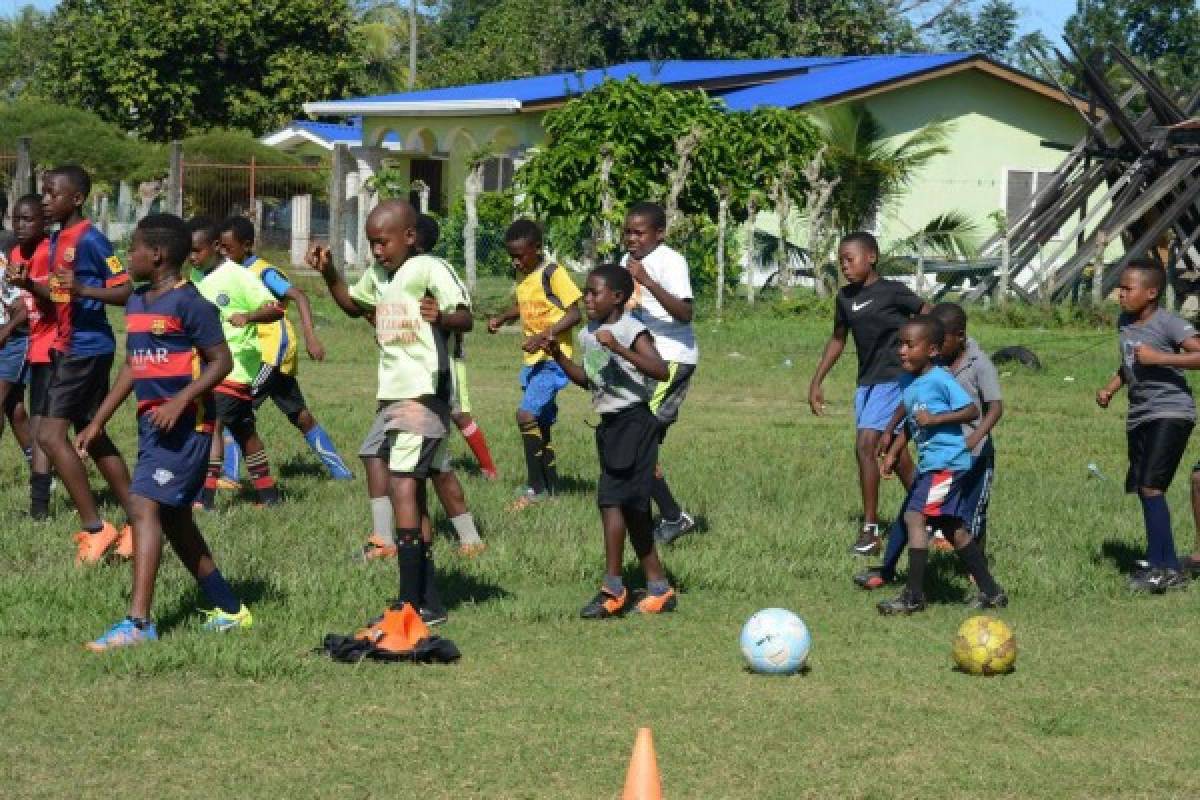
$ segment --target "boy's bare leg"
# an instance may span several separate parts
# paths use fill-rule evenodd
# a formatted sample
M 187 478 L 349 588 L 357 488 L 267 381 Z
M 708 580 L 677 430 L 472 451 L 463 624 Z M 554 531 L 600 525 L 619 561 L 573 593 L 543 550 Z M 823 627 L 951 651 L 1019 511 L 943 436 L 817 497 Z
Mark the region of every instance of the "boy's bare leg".
M 149 619 L 156 579 L 161 559 L 163 530 L 160 517 L 160 505 L 154 501 L 135 494 L 131 499 L 130 520 L 133 527 L 134 548 L 133 581 L 129 615 L 136 619 Z
M 1193 469 L 1191 476 L 1191 502 L 1195 527 L 1195 534 L 1192 552 L 1191 556 L 1187 559 L 1187 566 L 1194 568 L 1200 564 L 1200 469 Z
M 93 462 L 111 489 L 125 512 L 127 517 L 131 518 L 130 495 L 131 476 L 123 458 L 106 433 L 93 440 L 88 452 Z
M 863 525 L 878 525 L 878 498 L 880 478 L 879 466 L 875 455 L 881 432 L 867 429 L 861 429 L 857 431 L 855 452 L 858 466 L 859 478 L 863 509 Z
M 243 610 L 243 604 L 215 564 L 212 554 L 197 525 L 190 507 L 171 507 L 161 506 L 160 511 L 163 531 L 172 548 L 214 608 L 231 615 L 237 615 Z M 248 626 L 248 619 L 238 627 Z
M 69 421 L 58 417 L 43 417 L 38 426 L 37 441 L 49 459 L 75 506 L 83 528 L 87 530 L 97 529 L 102 523 L 88 481 L 86 470 L 72 443 L 67 440 Z

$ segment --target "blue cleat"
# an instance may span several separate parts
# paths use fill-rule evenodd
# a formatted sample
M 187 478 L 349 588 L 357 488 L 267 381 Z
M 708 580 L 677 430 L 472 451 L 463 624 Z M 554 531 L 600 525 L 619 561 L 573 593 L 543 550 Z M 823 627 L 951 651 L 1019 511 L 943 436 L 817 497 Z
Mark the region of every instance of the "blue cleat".
M 158 635 L 154 623 L 148 623 L 140 628 L 131 617 L 127 617 L 112 626 L 99 638 L 86 644 L 85 647 L 92 652 L 99 653 L 118 648 L 136 645 L 149 641 L 158 641 Z

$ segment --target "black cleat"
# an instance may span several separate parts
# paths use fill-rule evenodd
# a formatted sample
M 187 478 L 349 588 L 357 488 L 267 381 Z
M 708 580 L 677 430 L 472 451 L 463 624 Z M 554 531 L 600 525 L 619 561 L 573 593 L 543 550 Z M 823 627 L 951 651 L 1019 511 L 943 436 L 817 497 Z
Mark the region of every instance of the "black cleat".
M 879 602 L 876 607 L 881 615 L 909 615 L 913 613 L 921 612 L 926 609 L 926 603 L 923 595 L 912 595 L 906 590 L 892 600 Z
M 622 615 L 626 611 L 629 601 L 629 589 L 623 589 L 620 596 L 615 596 L 602 589 L 589 603 L 581 609 L 580 616 L 585 619 L 606 619 Z
M 1009 603 L 1009 598 L 1002 588 L 998 588 L 997 592 L 990 596 L 980 591 L 975 598 L 969 603 L 969 608 L 979 610 L 1002 608 L 1006 608 Z
M 438 609 L 422 608 L 418 611 L 422 621 L 429 627 L 433 627 L 441 625 L 447 622 L 448 618 L 448 613 L 443 609 Z
M 1134 573 L 1129 579 L 1129 588 L 1133 591 L 1143 593 L 1162 594 L 1172 590 L 1178 590 L 1187 588 L 1189 581 L 1187 574 L 1181 570 L 1166 568 L 1152 568 Z
M 693 518 L 685 512 L 681 511 L 679 518 L 673 521 L 661 519 L 654 530 L 653 535 L 656 542 L 663 545 L 669 545 L 676 539 L 695 529 L 696 524 Z
M 881 539 L 879 535 L 879 526 L 876 524 L 864 524 L 855 542 L 850 548 L 852 553 L 865 556 L 870 556 L 878 554 L 880 550 Z
M 870 568 L 853 576 L 853 582 L 862 589 L 870 591 L 881 588 L 894 581 L 894 575 L 891 579 L 885 575 L 882 568 Z

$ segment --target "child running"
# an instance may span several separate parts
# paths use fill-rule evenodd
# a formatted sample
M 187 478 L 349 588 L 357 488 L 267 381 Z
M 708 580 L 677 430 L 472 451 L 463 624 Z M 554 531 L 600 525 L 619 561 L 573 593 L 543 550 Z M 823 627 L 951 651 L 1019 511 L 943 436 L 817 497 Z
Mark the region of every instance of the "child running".
M 967 532 L 966 523 L 970 521 L 966 504 L 966 477 L 973 461 L 961 426 L 979 418 L 979 408 L 944 368 L 935 365 L 945 335 L 941 322 L 933 316 L 921 315 L 904 324 L 899 331 L 899 360 L 905 373 L 899 383 L 908 424 L 899 431 L 883 462 L 883 474 L 891 474 L 912 430 L 918 453 L 917 474 L 904 509 L 904 521 L 908 532 L 909 564 L 906 587 L 897 598 L 877 604 L 878 611 L 883 615 L 908 614 L 925 610 L 924 575 L 928 557 L 929 534 L 927 524 L 946 529 L 961 560 L 980 591 L 970 607 L 979 609 L 1005 607 L 1009 599 L 991 575 L 978 541 Z
M 1096 393 L 1096 403 L 1105 409 L 1122 386 L 1129 387 L 1126 423 L 1129 465 L 1125 486 L 1127 492 L 1139 494 L 1147 538 L 1146 568 L 1137 570 L 1128 580 L 1131 590 L 1156 594 L 1187 587 L 1188 577 L 1176 553 L 1166 492 L 1182 458 L 1196 418 L 1195 403 L 1183 369 L 1200 369 L 1200 338 L 1192 324 L 1159 306 L 1166 283 L 1165 270 L 1151 261 L 1133 260 L 1121 273 L 1118 296 L 1122 311 L 1118 319 L 1120 366 L 1110 381 Z
M 351 288 L 347 286 L 326 252 L 313 254 L 335 302 L 351 318 L 373 313 L 379 354 L 377 413 L 359 454 L 387 462 L 400 584 L 398 604 L 408 604 L 428 625 L 444 621 L 447 613 L 438 593 L 425 485 L 431 475 L 452 471 L 447 449 L 453 387 L 448 341 L 454 332 L 468 332 L 472 325 L 468 295 L 451 268 L 442 260 L 417 253 L 417 212 L 407 201 L 391 200 L 380 203 L 368 216 L 365 228 L 375 262 Z
M 76 446 L 85 451 L 131 392 L 136 395 L 139 445 L 131 492 L 134 549 L 132 592 L 128 614 L 86 647 L 95 653 L 155 640 L 159 637 L 150 612 L 164 535 L 215 608 L 207 613 L 206 630 L 221 631 L 252 627 L 252 617 L 215 565 L 212 555 L 192 517 L 192 504 L 204 482 L 212 435 L 213 389 L 232 368 L 232 358 L 223 336 L 218 312 L 182 274 L 191 247 L 185 222 L 169 213 L 146 216 L 136 227 L 129 252 L 130 272 L 135 280 L 148 283 L 137 289 L 127 303 L 126 363 L 92 421 L 77 435 Z
M 1004 413 L 998 373 L 990 358 L 967 333 L 967 316 L 962 307 L 954 303 L 940 303 L 929 313 L 943 324 L 944 337 L 938 360 L 969 396 L 979 411 L 981 417 L 963 425 L 966 446 L 972 456 L 972 463 L 964 479 L 964 501 L 962 514 L 969 534 L 979 542 L 980 548 L 986 552 L 987 514 L 995 468 L 995 451 L 991 432 Z M 889 530 L 883 565 L 856 575 L 853 581 L 864 589 L 873 590 L 895 580 L 897 566 L 907 540 L 902 512 Z M 880 439 L 880 457 L 886 454 L 892 443 L 892 432 L 903 419 L 904 409 L 900 406 Z
M 593 407 L 602 417 L 595 434 L 601 469 L 598 485 L 598 498 L 605 544 L 605 573 L 600 591 L 580 612 L 584 619 L 603 619 L 621 615 L 632 606 L 633 612 L 650 614 L 674 611 L 677 600 L 655 548 L 650 505 L 658 453 L 660 424 L 649 405 L 656 382 L 669 380 L 670 369 L 655 348 L 653 337 L 645 325 L 623 310 L 635 290 L 631 272 L 613 263 L 595 268 L 588 276 L 583 296 L 589 322 L 578 336 L 584 365 L 573 363 L 557 338 L 546 341 L 545 348 L 574 383 L 591 391 Z M 623 552 L 627 534 L 644 572 L 648 589 L 633 603 L 622 581 Z
M 7 262 L 5 272 L 0 275 L 0 408 L 6 412 L 4 416 L 0 416 L 0 433 L 3 433 L 4 419 L 7 415 L 10 399 L 20 400 L 27 380 L 27 360 L 29 345 L 29 311 L 26 300 L 27 293 L 8 281 Z M 24 420 L 24 430 L 18 430 L 15 424 L 13 434 L 19 440 L 29 438 L 28 421 Z
M 512 223 L 505 233 L 505 246 L 519 278 L 516 287 L 516 303 L 512 308 L 488 321 L 488 332 L 494 334 L 503 326 L 519 318 L 522 322 L 524 362 L 520 375 L 523 396 L 515 417 L 523 443 L 527 472 L 527 484 L 520 489 L 516 500 L 508 507 L 510 511 L 520 511 L 549 498 L 557 492 L 556 457 L 551 438 L 552 427 L 557 417 L 556 395 L 568 384 L 568 378 L 556 361 L 545 353 L 550 340 L 557 341 L 568 359 L 571 353 L 570 332 L 581 320 L 578 302 L 581 294 L 563 267 L 545 258 L 541 226 L 531 220 L 521 219 Z
M 255 231 L 253 223 L 245 216 L 233 216 L 221 224 L 220 249 L 230 259 L 246 268 L 261 281 L 285 310 L 285 316 L 281 321 L 258 325 L 262 356 L 262 367 L 254 382 L 254 406 L 256 411 L 269 397 L 291 424 L 301 432 L 310 448 L 334 480 L 351 480 L 354 476 L 342 459 L 328 434 L 310 411 L 297 379 L 298 362 L 295 330 L 286 315 L 287 303 L 294 303 L 298 311 L 307 352 L 314 361 L 324 361 L 325 351 L 315 332 L 311 307 L 306 294 L 290 282 L 280 269 L 254 254 Z M 238 480 L 238 452 L 235 444 L 226 446 L 225 477 L 234 483 Z
M 863 507 L 863 524 L 850 551 L 862 555 L 873 555 L 879 551 L 878 500 L 880 472 L 876 457 L 878 441 L 900 401 L 900 392 L 897 382 L 902 370 L 897 359 L 897 332 L 902 324 L 914 315 L 929 310 L 923 300 L 901 283 L 882 278 L 878 271 L 879 248 L 874 236 L 864 231 L 846 235 L 839 244 L 838 257 L 842 275 L 848 283 L 837 294 L 833 334 L 825 347 L 810 384 L 808 400 L 812 413 L 819 416 L 824 414 L 826 404 L 821 384 L 844 350 L 848 331 L 853 335 L 858 359 L 857 387 L 855 395 L 856 439 L 855 448 Z M 907 451 L 901 449 L 897 466 L 899 476 L 906 489 L 911 485 L 913 466 Z

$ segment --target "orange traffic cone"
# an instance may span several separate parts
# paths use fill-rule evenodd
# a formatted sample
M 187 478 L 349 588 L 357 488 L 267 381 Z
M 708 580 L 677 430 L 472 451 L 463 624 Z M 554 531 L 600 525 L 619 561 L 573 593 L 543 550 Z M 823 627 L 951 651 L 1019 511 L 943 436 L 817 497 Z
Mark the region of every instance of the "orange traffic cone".
M 650 728 L 639 728 L 637 735 L 621 800 L 662 800 L 661 781 Z

